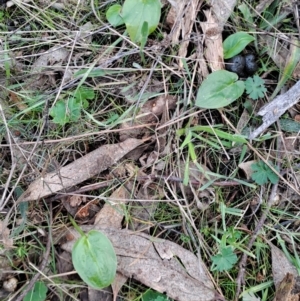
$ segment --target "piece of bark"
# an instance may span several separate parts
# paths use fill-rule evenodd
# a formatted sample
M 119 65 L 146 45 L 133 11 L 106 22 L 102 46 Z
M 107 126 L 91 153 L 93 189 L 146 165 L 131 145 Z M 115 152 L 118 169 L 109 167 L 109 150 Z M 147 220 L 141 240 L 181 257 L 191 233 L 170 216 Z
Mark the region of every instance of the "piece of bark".
M 172 242 L 161 239 L 157 239 L 148 235 L 127 230 L 109 229 L 96 226 L 82 226 L 81 229 L 86 232 L 93 229 L 103 232 L 111 241 L 117 255 L 118 261 L 117 271 L 128 277 L 132 277 L 149 287 L 162 293 L 166 293 L 169 297 L 179 301 L 211 301 L 216 300 L 216 296 L 222 300 L 219 295 L 215 290 L 204 263 L 191 252 Z M 65 250 L 71 252 L 76 239 L 61 246 Z M 75 238 L 80 236 L 74 229 L 70 229 Z
M 281 116 L 290 108 L 298 102 L 300 97 L 300 79 L 292 88 L 285 93 L 278 96 L 272 101 L 261 108 L 257 115 L 262 116 L 263 124 L 249 135 L 249 139 L 254 139 L 262 133 L 266 129 L 271 125 L 276 122 L 279 118 Z
M 200 24 L 205 36 L 205 43 L 206 47 L 205 48 L 204 55 L 212 71 L 223 70 L 224 66 L 223 48 L 222 27 L 218 23 L 216 17 L 213 15 L 211 10 L 205 10 L 204 13 L 206 17 L 207 21 L 205 22 L 200 22 Z
M 220 0 L 216 1 L 214 0 L 211 0 L 207 1 L 210 6 L 211 4 L 211 9 L 217 21 L 217 22 L 223 32 L 223 28 L 233 11 L 237 3 L 237 0 Z
M 132 150 L 142 144 L 146 140 L 141 140 L 132 138 L 118 144 L 104 145 L 84 156 L 54 172 L 49 173 L 37 179 L 29 185 L 28 189 L 20 196 L 19 201 L 31 201 L 47 197 L 58 191 L 63 191 L 92 177 L 105 170 L 114 164 Z

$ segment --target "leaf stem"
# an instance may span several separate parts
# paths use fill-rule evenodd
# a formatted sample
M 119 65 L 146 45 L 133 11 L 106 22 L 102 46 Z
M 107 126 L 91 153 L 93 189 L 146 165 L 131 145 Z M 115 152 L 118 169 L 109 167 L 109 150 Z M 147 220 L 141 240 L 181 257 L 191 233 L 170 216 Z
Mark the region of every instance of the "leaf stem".
M 86 235 L 82 230 L 77 224 L 73 218 L 69 215 L 69 218 L 73 226 L 76 230 L 79 234 L 80 233 L 81 236 L 86 236 Z

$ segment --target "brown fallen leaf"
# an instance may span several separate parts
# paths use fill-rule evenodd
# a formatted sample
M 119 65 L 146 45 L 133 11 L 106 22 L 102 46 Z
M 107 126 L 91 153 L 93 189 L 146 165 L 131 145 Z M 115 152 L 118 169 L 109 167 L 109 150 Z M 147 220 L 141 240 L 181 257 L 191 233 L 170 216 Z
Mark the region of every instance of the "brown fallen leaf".
M 4 250 L 8 250 L 12 248 L 13 248 L 13 240 L 14 239 L 10 238 L 10 231 L 5 223 L 6 222 L 0 221 L 0 243 L 4 248 Z
M 159 121 L 159 117 L 162 115 L 166 108 L 170 109 L 174 109 L 176 105 L 177 99 L 176 97 L 169 95 L 165 96 L 160 96 L 152 100 L 147 101 L 141 108 L 139 112 L 139 116 L 137 116 L 133 122 L 127 122 L 123 123 L 120 127 L 122 129 L 129 129 L 120 133 L 120 141 L 124 141 L 129 138 L 136 138 L 143 137 L 150 130 L 146 128 L 132 128 L 136 125 L 153 123 L 157 123 Z
M 300 296 L 297 292 L 295 295 L 292 291 L 294 290 L 295 284 L 296 282 L 293 274 L 287 273 L 276 289 L 276 294 L 274 299 L 272 300 L 275 301 L 299 301 L 299 296 Z
M 217 295 L 220 301 L 222 299 L 215 289 L 203 262 L 191 252 L 172 242 L 161 239 L 157 239 L 152 236 L 127 230 L 109 229 L 96 226 L 82 226 L 81 229 L 87 231 L 94 229 L 103 232 L 111 241 L 118 257 L 118 264 L 117 271 L 128 277 L 132 277 L 149 287 L 162 293 L 166 293 L 169 297 L 179 301 L 215 301 Z M 66 251 L 71 252 L 75 240 L 60 246 Z M 74 229 L 69 229 L 77 239 L 80 235 Z
M 298 274 L 296 269 L 289 261 L 281 250 L 275 246 L 273 244 L 269 243 L 271 249 L 272 261 L 272 269 L 275 287 L 278 287 L 279 284 L 284 278 L 287 274 L 292 274 L 296 277 Z
M 40 177 L 30 184 L 27 190 L 20 196 L 19 201 L 30 201 L 49 196 L 56 192 L 65 190 L 90 178 L 105 170 L 114 164 L 132 150 L 143 143 L 146 140 L 141 140 L 132 138 L 118 144 L 104 145 L 84 156 L 54 172 L 48 173 L 41 177 Z

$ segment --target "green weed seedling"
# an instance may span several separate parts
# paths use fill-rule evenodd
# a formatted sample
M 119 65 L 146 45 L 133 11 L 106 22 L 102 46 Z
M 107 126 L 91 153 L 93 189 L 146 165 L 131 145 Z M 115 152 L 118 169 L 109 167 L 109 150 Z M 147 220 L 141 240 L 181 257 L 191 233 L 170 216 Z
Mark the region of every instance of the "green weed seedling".
M 125 24 L 128 33 L 131 40 L 132 41 L 139 44 L 142 50 L 146 44 L 148 36 L 153 32 L 154 32 L 157 27 L 158 26 L 161 14 L 161 5 L 160 0 L 125 0 L 123 6 L 117 4 L 113 5 L 108 9 L 106 13 L 106 17 L 108 21 L 112 26 L 116 27 Z
M 245 82 L 246 93 L 249 94 L 249 97 L 254 100 L 257 100 L 258 98 L 262 98 L 267 90 L 265 87 L 264 82 L 264 80 L 259 77 L 260 76 L 255 75 L 252 77 L 248 77 L 246 81 Z
M 220 203 L 221 218 L 222 216 L 223 233 L 221 239 L 214 235 L 212 236 L 218 244 L 219 249 L 217 254 L 211 257 L 212 263 L 211 270 L 220 272 L 227 271 L 233 268 L 237 262 L 238 258 L 234 251 L 237 249 L 248 254 L 249 257 L 255 258 L 255 255 L 248 251 L 242 247 L 244 242 L 248 237 L 246 236 L 242 239 L 242 232 L 237 230 L 233 227 L 226 228 L 226 220 L 225 218 L 226 214 L 243 217 L 242 211 L 238 209 L 234 208 L 228 208 L 224 203 Z
M 50 114 L 53 118 L 53 122 L 62 125 L 62 126 L 70 122 L 76 122 L 80 118 L 82 109 L 86 109 L 89 104 L 88 100 L 94 99 L 95 95 L 94 91 L 87 87 L 82 86 L 73 92 L 65 95 L 63 99 L 59 100 L 51 110 Z
M 167 296 L 156 291 L 149 289 L 142 295 L 142 301 L 172 301 Z
M 81 230 L 72 218 L 70 218 L 71 221 L 76 230 L 82 235 L 76 242 L 72 250 L 72 261 L 75 269 L 84 282 L 93 288 L 97 289 L 101 289 L 110 285 L 115 278 L 117 266 L 117 257 L 111 242 L 104 234 L 99 231 L 93 230 L 90 231 L 86 234 Z
M 253 171 L 253 173 L 251 177 L 258 185 L 263 185 L 267 183 L 269 180 L 272 184 L 276 184 L 278 182 L 279 178 L 277 174 L 265 163 L 262 161 L 258 161 L 257 163 L 253 163 L 251 166 L 251 168 Z M 278 171 L 277 167 L 275 166 L 273 166 L 273 164 L 269 162 L 269 163 L 274 169 Z
M 23 300 L 24 301 L 42 301 L 46 300 L 47 294 L 47 290 L 48 292 L 47 286 L 41 281 L 39 281 L 35 283 L 33 288 L 27 293 Z

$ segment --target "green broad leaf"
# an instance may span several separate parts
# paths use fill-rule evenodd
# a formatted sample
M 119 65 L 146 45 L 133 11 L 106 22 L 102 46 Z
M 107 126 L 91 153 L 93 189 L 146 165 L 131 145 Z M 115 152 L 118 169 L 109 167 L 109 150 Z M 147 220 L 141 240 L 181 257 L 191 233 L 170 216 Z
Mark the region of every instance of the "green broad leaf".
M 47 287 L 43 282 L 39 281 L 37 281 L 34 285 L 34 286 L 26 295 L 23 300 L 24 301 L 42 301 L 46 300 L 47 294 Z
M 53 122 L 62 125 L 62 126 L 69 122 L 75 121 L 76 122 L 79 118 L 81 114 L 82 105 L 81 101 L 80 101 L 73 97 L 71 97 L 67 100 L 59 100 L 52 109 L 51 108 L 50 114 L 53 118 Z
M 267 90 L 264 85 L 264 80 L 259 77 L 260 76 L 255 75 L 252 77 L 248 77 L 246 81 L 245 82 L 246 93 L 249 94 L 249 97 L 254 100 L 264 97 L 264 94 Z
M 145 22 L 149 23 L 148 24 L 148 28 L 147 37 L 156 29 L 160 19 L 161 13 L 161 5 L 160 0 L 125 0 L 121 13 L 121 17 L 122 17 L 124 21 L 131 40 L 134 42 L 141 43 L 145 35 L 146 34 L 142 32 L 142 28 Z
M 278 182 L 279 178 L 277 174 L 266 164 L 262 161 L 258 161 L 257 163 L 253 163 L 251 166 L 253 173 L 251 177 L 258 185 L 263 185 L 267 183 L 269 180 L 272 184 L 276 184 Z M 273 166 L 269 161 L 270 166 L 271 164 L 277 171 L 277 167 Z
M 78 239 L 74 245 L 72 252 L 72 261 L 76 271 L 83 280 L 91 287 L 97 289 L 101 289 L 111 284 L 115 278 L 117 266 L 117 258 L 113 247 L 109 239 L 102 233 L 92 229 L 90 232 Z
M 254 22 L 252 14 L 249 8 L 249 6 L 244 3 L 242 3 L 242 4 L 238 6 L 238 8 L 241 12 L 243 15 L 243 19 L 251 24 L 254 24 Z
M 283 131 L 287 132 L 298 133 L 300 130 L 300 123 L 291 119 L 290 119 L 282 118 L 284 119 L 279 119 L 280 126 Z
M 76 100 L 82 103 L 82 107 L 85 109 L 87 108 L 89 104 L 87 100 L 91 100 L 95 98 L 95 94 L 93 89 L 86 87 L 82 86 L 77 90 L 75 92 L 75 96 Z
M 66 104 L 64 100 L 58 100 L 55 105 L 50 111 L 50 116 L 54 117 L 53 118 L 53 122 L 57 124 L 64 125 L 70 121 L 69 117 L 66 113 Z
M 233 248 L 230 246 L 226 246 L 228 247 L 221 247 L 220 252 L 214 256 L 211 257 L 213 263 L 212 266 L 211 270 L 214 271 L 216 271 L 215 270 L 220 272 L 229 270 L 237 263 L 238 259 L 236 255 L 233 251 Z
M 156 291 L 154 291 L 150 289 L 151 290 L 147 290 L 142 296 L 142 301 L 168 301 L 170 300 L 167 296 Z
M 238 75 L 232 72 L 224 70 L 220 70 L 212 73 L 203 81 L 198 91 L 195 105 L 201 108 L 212 109 L 221 108 L 226 106 L 238 99 L 243 93 L 245 88 L 244 86 L 244 82 L 238 80 Z
M 236 32 L 238 33 L 233 34 L 226 38 L 223 44 L 224 58 L 227 59 L 231 58 L 236 55 L 243 51 L 246 46 L 251 42 L 255 40 L 256 39 L 252 36 L 244 32 Z
M 149 29 L 148 28 L 148 22 L 145 21 L 142 26 L 141 31 L 141 35 L 142 37 L 140 42 L 141 44 L 141 48 L 142 50 L 145 46 L 147 41 Z
M 109 23 L 114 27 L 116 27 L 124 24 L 124 21 L 120 14 L 121 12 L 122 6 L 118 4 L 114 4 L 116 5 L 113 5 L 108 9 L 106 13 L 106 17 Z

